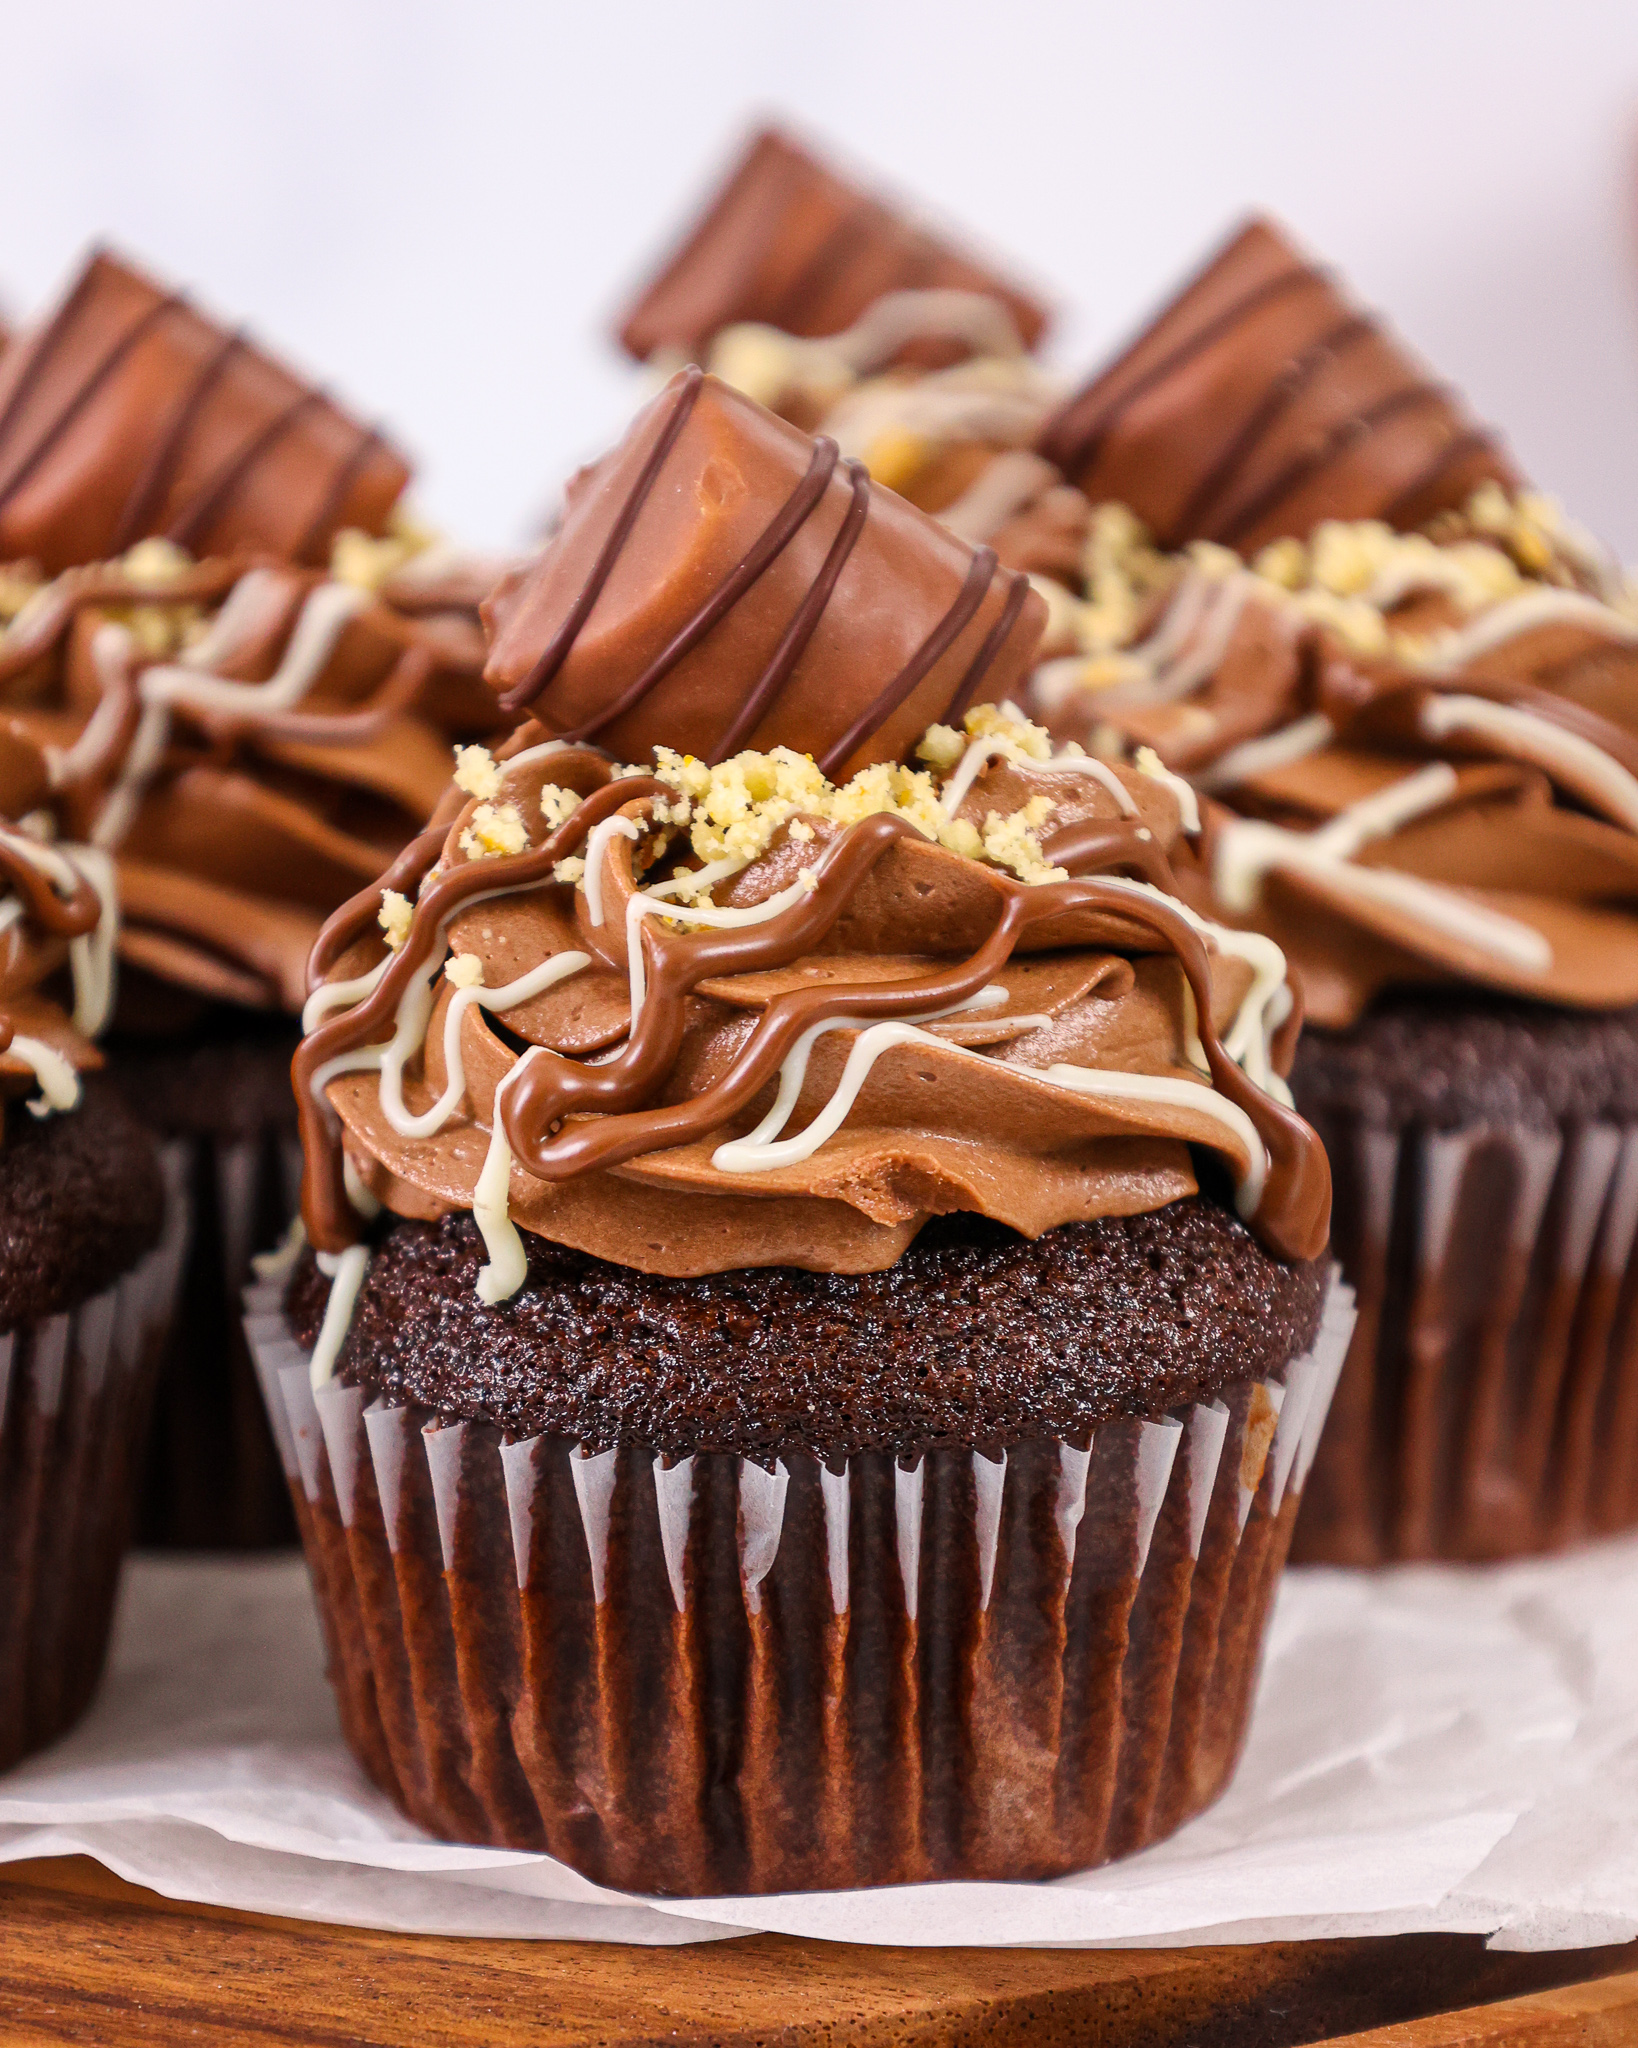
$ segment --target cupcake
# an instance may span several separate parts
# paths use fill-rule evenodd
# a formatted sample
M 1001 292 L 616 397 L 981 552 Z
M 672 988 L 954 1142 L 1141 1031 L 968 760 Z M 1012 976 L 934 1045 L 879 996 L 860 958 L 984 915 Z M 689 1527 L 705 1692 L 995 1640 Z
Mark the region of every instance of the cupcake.
M 60 1734 L 85 1710 L 104 1660 L 119 1567 L 130 1530 L 146 1414 L 180 1256 L 182 1222 L 171 1161 L 164 1172 L 152 1142 L 94 1070 L 101 1062 L 90 1041 L 108 1010 L 115 908 L 107 857 L 55 836 L 48 762 L 38 746 L 13 724 L 0 720 L 0 930 L 0 1076 L 4 1124 L 0 1153 L 0 1769 Z
M 1042 613 L 1027 584 L 697 370 L 676 379 L 577 488 L 553 544 L 491 601 L 491 674 L 523 719 L 499 753 L 464 756 L 445 825 L 327 927 L 297 1066 L 309 1249 L 252 1292 L 248 1325 L 285 1450 L 348 1740 L 372 1779 L 436 1834 L 550 1852 L 598 1882 L 641 1891 L 700 1894 L 1062 1873 L 1155 1841 L 1217 1795 L 1240 1749 L 1266 1615 L 1350 1320 L 1325 1255 L 1330 1187 L 1322 1149 L 1282 1098 L 1296 1018 L 1276 949 L 1193 918 L 1172 891 L 1170 862 L 1193 815 L 1177 779 L 1102 765 L 974 694 L 1007 689 L 1030 660 Z
M 310 947 L 326 915 L 374 876 L 424 824 L 448 777 L 451 739 L 485 733 L 495 722 L 473 587 L 481 566 L 430 546 L 397 508 L 409 470 L 385 441 L 258 349 L 113 257 L 100 254 L 0 374 L 0 610 L 0 701 L 48 750 L 70 831 L 113 856 L 124 914 L 111 1075 L 138 1116 L 185 1151 L 192 1215 L 187 1286 L 158 1404 L 142 1529 L 146 1540 L 208 1546 L 288 1540 L 295 1534 L 236 1314 L 250 1252 L 276 1239 L 292 1212 L 300 1170 L 287 1077 Z
M 1296 1537 L 1297 1556 L 1334 1562 L 1507 1557 L 1550 1549 L 1638 1523 L 1638 1312 L 1630 1279 L 1638 1163 L 1638 597 L 1596 547 L 1546 500 L 1488 482 L 1414 534 L 1374 521 L 1331 521 L 1268 544 L 1249 563 L 1207 543 L 1168 557 L 1122 509 L 1099 508 L 1100 564 L 1076 623 L 1086 651 L 1042 664 L 1030 700 L 1061 742 L 1077 737 L 1111 760 L 1147 749 L 1202 790 L 1206 832 L 1180 877 L 1194 907 L 1273 936 L 1301 981 L 1308 1021 L 1291 1078 L 1297 1106 L 1325 1138 L 1337 1182 L 1334 1248 L 1360 1299 L 1357 1332 Z

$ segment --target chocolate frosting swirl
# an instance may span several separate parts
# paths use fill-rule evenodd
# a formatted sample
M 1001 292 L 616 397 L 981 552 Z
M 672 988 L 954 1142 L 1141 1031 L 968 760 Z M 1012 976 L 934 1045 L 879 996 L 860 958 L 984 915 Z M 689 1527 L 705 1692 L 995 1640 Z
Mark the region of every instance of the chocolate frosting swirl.
M 1300 974 L 1311 1018 L 1341 1029 L 1387 987 L 1425 984 L 1490 988 L 1575 1008 L 1621 1010 L 1638 1003 L 1638 605 L 1607 562 L 1545 502 L 1489 489 L 1427 534 L 1399 538 L 1377 523 L 1321 525 L 1306 549 L 1291 542 L 1266 552 L 1251 571 L 1207 552 L 1165 564 L 1160 590 L 1123 646 L 1043 664 L 1031 688 L 1037 716 L 1113 757 L 1146 744 L 1211 795 L 1200 857 L 1179 875 L 1193 902 L 1273 935 Z
M 314 1244 L 337 1254 L 360 1233 L 342 1168 L 399 1214 L 425 1217 L 472 1206 L 490 1244 L 486 1299 L 504 1299 L 524 1270 L 512 1223 L 642 1270 L 690 1274 L 772 1263 L 857 1272 L 891 1265 L 930 1213 L 974 1209 L 1033 1235 L 1066 1220 L 1158 1208 L 1197 1186 L 1193 1146 L 1225 1159 L 1252 1224 L 1282 1258 L 1315 1257 L 1328 1234 L 1329 1180 L 1317 1139 L 1276 1097 L 1296 1027 L 1277 953 L 1203 931 L 1164 890 L 1180 812 L 1168 782 L 1043 753 L 1038 732 L 984 712 L 971 735 L 929 734 L 944 780 L 878 767 L 839 791 L 794 752 L 739 757 L 717 774 L 662 750 L 657 774 L 614 773 L 600 754 L 521 731 L 491 786 L 398 863 L 385 898 L 367 891 L 331 922 L 314 956 L 315 992 L 294 1070 L 308 1161 L 303 1207 Z M 699 864 L 734 794 L 750 855 Z M 528 820 L 527 848 L 489 854 L 496 831 Z M 379 910 L 399 944 L 392 952 L 370 937 Z
M 17 722 L 0 717 L 0 1096 L 28 1095 L 36 1115 L 75 1107 L 79 1098 L 78 1074 L 102 1063 L 90 1039 L 106 1024 L 112 997 L 112 953 L 118 917 L 110 862 L 95 850 L 59 840 L 47 756 Z M 58 998 L 64 981 L 71 987 L 71 1015 Z
M 120 561 L 70 571 L 38 589 L 0 637 L 0 701 L 44 749 L 69 831 L 115 857 L 125 917 L 119 948 L 124 961 L 196 995 L 261 1008 L 300 1010 L 307 955 L 326 914 L 375 875 L 429 817 L 449 779 L 450 741 L 491 731 L 498 714 L 481 676 L 482 638 L 470 610 L 404 610 L 368 589 L 276 560 L 243 556 L 196 563 L 150 541 Z

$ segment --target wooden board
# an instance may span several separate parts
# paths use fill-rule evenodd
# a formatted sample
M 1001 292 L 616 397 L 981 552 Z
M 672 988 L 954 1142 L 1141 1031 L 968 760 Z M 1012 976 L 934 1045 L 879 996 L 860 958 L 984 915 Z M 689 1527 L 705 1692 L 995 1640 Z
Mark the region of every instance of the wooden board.
M 1359 2048 L 1541 2048 L 1638 2040 L 1638 1946 L 1542 1955 L 1489 1955 L 1475 1938 L 1436 1935 L 1211 1949 L 1139 1951 L 885 1949 L 813 1943 L 766 1935 L 679 1948 L 411 1937 L 279 1920 L 165 1901 L 77 1858 L 0 1867 L 0 2042 L 7 2048 L 82 2043 L 108 2048 L 256 2043 L 268 2048 L 627 2048 L 664 2042 L 674 2048 L 818 2048 L 934 2048 L 982 2042 L 1032 2048 L 1280 2048 L 1345 2038 Z

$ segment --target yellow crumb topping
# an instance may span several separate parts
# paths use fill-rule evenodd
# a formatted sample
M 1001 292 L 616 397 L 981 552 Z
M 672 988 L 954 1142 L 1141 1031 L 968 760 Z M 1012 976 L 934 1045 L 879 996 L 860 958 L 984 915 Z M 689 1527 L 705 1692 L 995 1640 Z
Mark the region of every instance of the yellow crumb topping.
M 466 793 L 481 800 L 491 800 L 499 791 L 501 776 L 500 768 L 487 748 L 478 744 L 458 745 L 454 749 L 455 762 L 454 781 Z
M 396 890 L 383 889 L 378 921 L 385 935 L 388 946 L 394 951 L 401 949 L 409 934 L 413 918 L 413 907 L 408 898 Z
M 498 805 L 484 801 L 478 804 L 467 827 L 458 840 L 459 849 L 471 859 L 517 854 L 530 843 L 517 805 L 510 803 Z
M 481 959 L 473 953 L 460 953 L 452 956 L 445 962 L 444 973 L 448 982 L 458 989 L 465 989 L 484 985 L 484 969 Z
M 926 767 L 876 763 L 839 786 L 828 781 L 811 757 L 780 746 L 767 753 L 746 752 L 714 766 L 660 747 L 653 774 L 676 795 L 650 807 L 656 827 L 688 831 L 690 849 L 703 866 L 698 879 L 685 872 L 670 879 L 668 890 L 680 905 L 705 895 L 726 874 L 763 856 L 782 834 L 802 845 L 811 843 L 820 822 L 843 828 L 883 812 L 903 818 L 930 839 L 962 855 L 1007 867 L 1026 880 L 1061 879 L 1062 871 L 1047 864 L 1034 835 L 1052 808 L 1052 799 L 1039 795 L 1014 814 L 988 813 L 982 826 L 952 814 L 943 801 L 943 786 L 976 743 L 989 755 L 1027 767 L 1052 758 L 1051 737 L 1009 704 L 976 706 L 965 717 L 963 731 L 942 725 L 930 728 L 916 751 Z
M 581 802 L 577 793 L 557 785 L 545 784 L 538 793 L 537 802 L 543 821 L 549 830 L 554 830 L 566 821 Z

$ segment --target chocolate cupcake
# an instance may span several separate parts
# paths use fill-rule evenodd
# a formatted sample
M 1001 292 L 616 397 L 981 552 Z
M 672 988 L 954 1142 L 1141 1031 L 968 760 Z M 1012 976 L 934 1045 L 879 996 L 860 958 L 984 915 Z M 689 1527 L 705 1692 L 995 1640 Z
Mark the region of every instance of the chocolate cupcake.
M 142 1532 L 147 1540 L 210 1546 L 290 1540 L 294 1533 L 236 1313 L 249 1255 L 289 1220 L 298 1178 L 288 1078 L 309 949 L 328 913 L 374 876 L 423 825 L 448 777 L 451 740 L 485 733 L 496 720 L 476 613 L 478 566 L 432 549 L 396 509 L 409 470 L 383 439 L 252 345 L 110 256 L 99 255 L 0 376 L 0 538 L 11 563 L 0 578 L 0 702 L 50 750 L 70 831 L 113 856 L 124 914 L 111 1073 L 135 1113 L 185 1153 L 192 1212 L 185 1306 L 159 1399 Z
M 959 709 L 973 678 L 1026 660 L 1040 616 L 936 523 L 856 480 L 813 489 L 808 534 L 785 516 L 823 451 L 697 375 L 677 382 L 582 486 L 559 538 L 495 603 L 494 679 L 533 711 L 497 757 L 463 761 L 459 811 L 327 929 L 297 1068 L 310 1254 L 253 1292 L 249 1327 L 286 1455 L 348 1737 L 365 1768 L 414 1818 L 445 1836 L 549 1851 L 601 1883 L 689 1894 L 1060 1873 L 1154 1841 L 1217 1795 L 1239 1752 L 1267 1609 L 1349 1324 L 1324 1257 L 1330 1184 L 1318 1141 L 1279 1098 L 1296 1022 L 1275 948 L 1193 920 L 1169 889 L 1183 817 L 1172 780 L 1109 769 L 996 708 Z M 626 769 L 571 734 L 591 726 L 651 760 Z M 906 741 L 894 719 L 901 703 L 955 715 Z M 701 483 L 742 476 L 749 503 Z
M 61 1733 L 85 1709 L 103 1664 L 119 1567 L 129 1534 L 148 1402 L 178 1271 L 183 1223 L 171 1160 L 163 1173 L 153 1143 L 100 1078 L 81 1078 L 101 1063 L 89 1040 L 107 1015 L 115 909 L 107 858 L 55 836 L 48 761 L 26 734 L 0 721 L 0 930 L 0 1095 L 4 1127 L 0 1137 L 0 1769 Z
M 1291 1077 L 1298 1106 L 1326 1139 L 1337 1182 L 1335 1248 L 1360 1297 L 1359 1325 L 1296 1541 L 1299 1556 L 1354 1563 L 1422 1557 L 1495 1558 L 1549 1549 L 1638 1522 L 1638 1309 L 1631 1286 L 1638 1092 L 1638 599 L 1600 552 L 1547 501 L 1489 485 L 1415 535 L 1375 522 L 1322 522 L 1309 540 L 1272 543 L 1247 566 L 1220 549 L 1162 556 L 1127 515 L 1101 510 L 1101 575 L 1077 621 L 1086 652 L 1044 664 L 1031 700 L 1059 737 L 1077 736 L 1111 758 L 1145 745 L 1209 794 L 1200 860 L 1183 879 L 1196 905 L 1271 934 L 1299 973 L 1310 1021 Z

